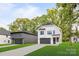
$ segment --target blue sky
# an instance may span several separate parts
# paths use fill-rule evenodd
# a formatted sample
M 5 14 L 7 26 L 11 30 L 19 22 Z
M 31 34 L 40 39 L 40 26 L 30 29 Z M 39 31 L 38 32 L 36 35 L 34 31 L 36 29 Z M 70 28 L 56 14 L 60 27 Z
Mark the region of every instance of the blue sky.
M 15 18 L 30 18 L 30 19 L 37 16 L 41 16 L 42 14 L 46 14 L 47 10 L 48 9 L 57 7 L 56 6 L 56 4 L 50 3 L 11 3 L 13 4 L 9 3 L 5 4 L 7 3 L 0 3 L 0 28 L 1 26 L 4 27 L 8 29 L 7 25 L 14 21 L 15 20 L 17 19 Z

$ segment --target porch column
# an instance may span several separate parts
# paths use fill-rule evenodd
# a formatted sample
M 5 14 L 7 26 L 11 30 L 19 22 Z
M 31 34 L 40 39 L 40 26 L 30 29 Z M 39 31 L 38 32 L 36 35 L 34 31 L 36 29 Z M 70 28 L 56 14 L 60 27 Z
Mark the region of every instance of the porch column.
M 59 42 L 57 42 L 57 37 L 55 37 L 55 41 L 57 45 Z
M 22 39 L 22 44 L 24 44 L 24 39 Z
M 50 38 L 51 44 L 53 44 L 53 38 L 52 37 Z
M 40 38 L 38 38 L 38 44 L 40 44 Z

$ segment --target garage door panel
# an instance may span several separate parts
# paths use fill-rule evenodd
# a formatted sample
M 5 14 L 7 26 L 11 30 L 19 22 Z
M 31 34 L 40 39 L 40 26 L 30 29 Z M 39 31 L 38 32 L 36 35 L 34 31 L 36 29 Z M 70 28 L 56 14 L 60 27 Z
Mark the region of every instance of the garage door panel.
M 16 39 L 15 42 L 15 44 L 22 44 L 22 39 Z
M 50 38 L 40 38 L 40 43 L 43 44 L 50 44 Z

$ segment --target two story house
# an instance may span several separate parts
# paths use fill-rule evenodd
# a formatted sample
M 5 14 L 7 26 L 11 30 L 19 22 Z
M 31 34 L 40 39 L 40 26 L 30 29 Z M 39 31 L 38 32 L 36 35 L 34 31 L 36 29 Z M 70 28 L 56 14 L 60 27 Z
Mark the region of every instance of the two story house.
M 62 32 L 60 28 L 53 24 L 48 24 L 40 26 L 39 26 L 37 30 L 38 34 L 38 44 L 58 44 L 62 43 Z

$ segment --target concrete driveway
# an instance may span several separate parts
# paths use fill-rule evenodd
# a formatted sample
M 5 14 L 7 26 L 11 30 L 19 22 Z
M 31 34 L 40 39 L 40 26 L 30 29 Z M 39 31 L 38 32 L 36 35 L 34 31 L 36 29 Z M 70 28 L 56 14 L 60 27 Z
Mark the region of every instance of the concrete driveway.
M 23 56 L 34 51 L 39 49 L 47 45 L 41 44 L 40 45 L 36 44 L 34 45 L 25 47 L 12 50 L 4 52 L 0 52 L 0 56 Z

